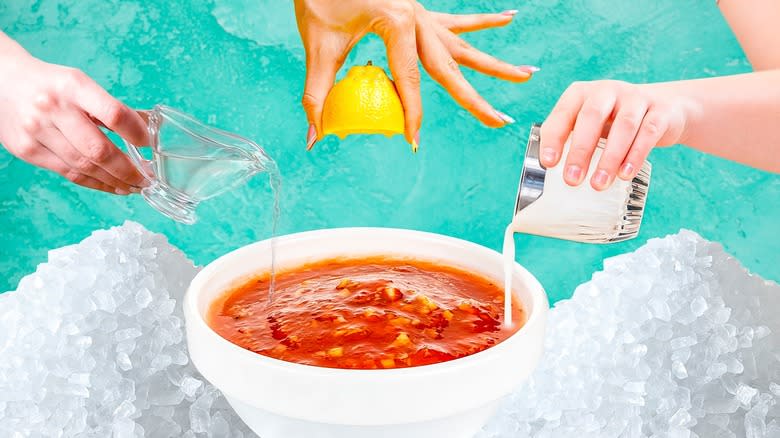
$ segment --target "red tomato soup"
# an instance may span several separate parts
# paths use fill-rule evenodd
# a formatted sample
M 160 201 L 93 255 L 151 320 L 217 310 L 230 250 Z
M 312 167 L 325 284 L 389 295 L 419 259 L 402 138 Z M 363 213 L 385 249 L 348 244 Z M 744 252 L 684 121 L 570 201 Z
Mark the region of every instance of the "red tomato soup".
M 227 292 L 210 307 L 208 318 L 210 326 L 224 338 L 248 350 L 280 360 L 323 367 L 359 369 L 395 368 L 418 366 L 443 362 L 477 353 L 501 342 L 518 330 L 526 319 L 521 303 L 513 302 L 513 321 L 518 321 L 511 329 L 501 326 L 504 290 L 488 279 L 462 270 L 423 261 L 376 257 L 360 259 L 332 259 L 306 265 L 277 274 L 273 300 L 269 303 L 267 295 L 270 277 L 266 274 Z

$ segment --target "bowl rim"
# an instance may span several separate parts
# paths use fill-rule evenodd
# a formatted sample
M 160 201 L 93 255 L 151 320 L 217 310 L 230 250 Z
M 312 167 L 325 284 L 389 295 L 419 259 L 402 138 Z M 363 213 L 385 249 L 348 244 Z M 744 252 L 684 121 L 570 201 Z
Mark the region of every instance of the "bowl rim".
M 386 227 L 336 227 L 311 230 L 283 235 L 255 242 L 235 249 L 215 259 L 198 272 L 187 289 L 183 302 L 185 324 L 194 324 L 198 326 L 198 332 L 210 337 L 209 341 L 221 344 L 233 354 L 240 355 L 258 368 L 273 369 L 303 373 L 312 377 L 372 377 L 401 378 L 406 375 L 422 376 L 430 374 L 439 374 L 443 371 L 452 372 L 462 368 L 471 367 L 499 353 L 526 337 L 530 327 L 544 322 L 545 315 L 549 308 L 549 301 L 545 291 L 535 276 L 515 261 L 514 265 L 515 275 L 520 274 L 528 285 L 528 292 L 532 299 L 531 303 L 522 302 L 527 307 L 531 307 L 523 326 L 503 341 L 482 351 L 456 359 L 432 364 L 411 367 L 387 369 L 351 369 L 323 367 L 286 361 L 262 355 L 243 348 L 224 338 L 211 328 L 198 308 L 200 295 L 206 288 L 208 282 L 219 277 L 221 267 L 265 249 L 275 238 L 274 245 L 278 246 L 284 243 L 326 238 L 333 239 L 343 236 L 353 238 L 355 234 L 389 233 L 424 241 L 434 241 L 438 244 L 449 244 L 454 246 L 465 247 L 475 252 L 475 257 L 480 253 L 494 257 L 500 257 L 501 253 L 473 242 L 446 235 L 409 229 Z M 188 319 L 188 315 L 196 316 Z M 487 276 L 483 271 L 480 275 Z M 415 255 L 410 251 L 410 256 Z

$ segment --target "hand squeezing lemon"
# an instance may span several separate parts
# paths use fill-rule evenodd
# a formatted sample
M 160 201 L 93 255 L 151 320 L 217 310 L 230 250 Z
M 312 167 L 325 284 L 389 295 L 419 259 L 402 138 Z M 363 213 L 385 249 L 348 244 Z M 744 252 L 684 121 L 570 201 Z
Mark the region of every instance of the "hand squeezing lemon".
M 333 134 L 342 139 L 351 134 L 383 134 L 389 137 L 398 134 L 404 134 L 404 110 L 399 96 L 393 82 L 381 67 L 375 66 L 370 61 L 364 66 L 353 66 L 347 73 L 345 77 L 333 86 L 324 103 L 322 118 L 323 136 Z M 416 153 L 418 145 L 413 140 L 411 149 Z

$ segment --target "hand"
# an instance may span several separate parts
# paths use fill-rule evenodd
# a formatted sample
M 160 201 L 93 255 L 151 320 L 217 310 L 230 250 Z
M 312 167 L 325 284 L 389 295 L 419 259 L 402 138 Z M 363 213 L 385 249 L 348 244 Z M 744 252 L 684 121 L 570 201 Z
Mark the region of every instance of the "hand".
M 297 22 L 305 50 L 307 75 L 303 103 L 310 125 L 307 137 L 307 148 L 311 148 L 322 132 L 321 118 L 324 101 L 334 82 L 336 74 L 344 62 L 351 48 L 368 32 L 377 33 L 386 44 L 389 66 L 404 108 L 405 116 L 405 136 L 408 143 L 418 142 L 422 113 L 419 85 L 418 57 L 429 74 L 451 94 L 459 104 L 488 126 L 500 127 L 513 122 L 512 118 L 496 110 L 480 96 L 462 75 L 459 64 L 489 75 L 516 82 L 526 82 L 538 68 L 529 66 L 514 66 L 499 60 L 472 47 L 456 34 L 503 26 L 510 23 L 517 10 L 494 14 L 454 15 L 426 11 L 418 2 L 411 0 L 295 0 Z
M 606 146 L 590 182 L 595 190 L 606 190 L 618 175 L 623 180 L 631 180 L 638 172 L 653 146 L 668 146 L 679 143 L 685 131 L 690 105 L 688 101 L 663 92 L 649 85 L 636 85 L 618 81 L 605 80 L 592 82 L 576 82 L 565 91 L 542 126 L 541 131 L 541 163 L 547 167 L 553 167 L 560 161 L 565 142 L 571 136 L 571 145 L 565 163 L 564 178 L 567 184 L 576 186 L 582 183 L 586 175 L 596 146 L 600 138 L 607 138 Z
M 80 71 L 62 66 L 44 63 L 27 54 L 16 54 L 11 58 L 0 56 L 0 141 L 13 155 L 34 165 L 49 169 L 82 186 L 123 195 L 138 191 L 146 182 L 127 157 L 100 131 L 99 126 L 106 127 L 136 145 L 148 145 L 146 124 L 138 114 L 111 96 L 97 84 Z

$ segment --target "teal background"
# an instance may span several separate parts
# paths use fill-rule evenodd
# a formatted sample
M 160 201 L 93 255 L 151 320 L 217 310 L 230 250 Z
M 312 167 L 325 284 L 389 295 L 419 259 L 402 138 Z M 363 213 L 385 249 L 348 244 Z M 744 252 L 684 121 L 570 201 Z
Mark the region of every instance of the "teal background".
M 704 77 L 750 71 L 750 67 L 712 0 L 624 1 L 598 0 L 524 1 L 425 1 L 429 9 L 459 12 L 521 10 L 510 26 L 465 36 L 471 43 L 512 63 L 538 65 L 543 69 L 527 84 L 509 84 L 468 71 L 467 76 L 493 105 L 517 119 L 517 125 L 498 130 L 486 129 L 456 105 L 440 87 L 424 75 L 422 87 L 425 112 L 420 152 L 414 156 L 401 138 L 355 137 L 339 143 L 334 137 L 321 142 L 311 154 L 305 151 L 306 120 L 299 104 L 304 77 L 303 52 L 295 28 L 291 1 L 274 0 L 124 1 L 47 0 L 41 1 L 3 0 L 0 4 L 0 27 L 41 59 L 81 68 L 121 100 L 141 109 L 164 103 L 259 141 L 279 163 L 283 178 L 281 233 L 340 226 L 382 226 L 412 228 L 453 235 L 500 250 L 503 228 L 510 218 L 528 126 L 543 119 L 570 81 L 609 78 L 640 82 Z M 587 280 L 606 257 L 635 249 L 648 239 L 689 228 L 723 245 L 752 270 L 769 279 L 780 280 L 780 265 L 777 261 L 780 178 L 679 147 L 653 151 L 654 173 L 648 208 L 639 239 L 610 246 L 593 246 L 526 236 L 519 237 L 519 260 L 541 280 L 553 301 L 570 296 L 576 285 Z M 141 198 L 112 196 L 72 186 L 55 174 L 25 164 L 4 151 L 0 151 L 0 290 L 14 289 L 19 279 L 45 260 L 49 249 L 77 242 L 94 230 L 133 220 L 165 235 L 200 265 L 246 243 L 269 237 L 271 228 L 270 192 L 266 178 L 255 178 L 245 187 L 204 204 L 199 210 L 200 222 L 191 227 L 175 224 L 147 206 Z M 376 37 L 368 37 L 352 52 L 347 65 L 373 60 L 375 64 L 386 65 L 383 46 Z

